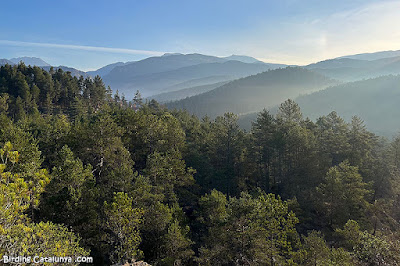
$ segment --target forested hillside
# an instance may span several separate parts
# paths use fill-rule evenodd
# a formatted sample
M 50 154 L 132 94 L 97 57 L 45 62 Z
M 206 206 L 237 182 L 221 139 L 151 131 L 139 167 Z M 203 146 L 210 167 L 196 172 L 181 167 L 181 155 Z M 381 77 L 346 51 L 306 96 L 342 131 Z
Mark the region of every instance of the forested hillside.
M 275 116 L 261 111 L 247 134 L 239 128 L 235 114 L 227 113 L 214 119 L 199 119 L 183 111 L 168 112 L 155 101 L 143 103 L 139 93 L 131 103 L 117 95 L 112 96 L 99 76 L 93 79 L 76 78 L 61 70 L 46 72 L 40 67 L 13 66 L 5 65 L 0 68 L 0 254 L 52 256 L 93 256 L 96 265 L 107 265 L 133 260 L 142 260 L 155 265 L 399 265 L 400 231 L 400 189 L 400 137 L 388 142 L 368 131 L 357 116 L 348 124 L 334 112 L 319 117 L 315 122 L 304 118 L 298 105 L 290 100 L 283 102 Z
M 377 78 L 345 83 L 335 86 L 329 87 L 323 90 L 309 94 L 298 96 L 295 100 L 300 106 L 305 116 L 313 120 L 325 114 L 335 111 L 347 121 L 351 121 L 352 116 L 356 115 L 363 118 L 368 129 L 379 135 L 391 138 L 399 133 L 400 129 L 400 125 L 397 119 L 400 115 L 400 109 L 398 108 L 400 86 L 400 76 L 394 76 L 390 75 Z M 243 129 L 250 130 L 251 124 L 257 117 L 257 113 L 253 112 L 239 117 L 239 124 Z M 277 111 L 278 105 L 269 109 L 273 114 Z
M 336 111 L 348 121 L 350 121 L 352 116 L 355 115 L 362 117 L 365 121 L 369 129 L 381 135 L 384 135 L 390 138 L 395 135 L 400 131 L 400 125 L 398 119 L 400 116 L 400 110 L 398 104 L 400 100 L 400 76 L 384 76 L 377 78 L 342 84 L 331 88 L 297 98 L 296 101 L 301 107 L 305 115 L 313 119 L 332 111 Z
M 270 70 L 259 74 L 233 81 L 208 92 L 177 101 L 165 104 L 168 108 L 185 110 L 200 117 L 207 115 L 213 118 L 226 112 L 231 112 L 236 114 L 240 114 L 258 111 L 279 104 L 286 99 L 296 97 L 303 93 L 319 90 L 325 88 L 330 85 L 336 84 L 338 82 L 324 76 L 302 68 L 296 67 L 288 67 L 283 69 Z

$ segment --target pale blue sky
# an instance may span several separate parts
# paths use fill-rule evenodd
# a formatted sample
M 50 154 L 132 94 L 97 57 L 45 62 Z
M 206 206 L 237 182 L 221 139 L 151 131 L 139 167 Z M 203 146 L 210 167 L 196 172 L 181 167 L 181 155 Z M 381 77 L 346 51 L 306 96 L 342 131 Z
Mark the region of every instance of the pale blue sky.
M 118 0 L 110 1 L 72 0 L 66 1 L 26 0 L 24 1 L 2 1 L 0 9 L 3 25 L 0 29 L 0 58 L 9 58 L 23 56 L 37 56 L 54 65 L 66 65 L 85 70 L 95 69 L 113 62 L 137 60 L 166 52 L 199 53 L 221 56 L 240 54 L 252 56 L 264 61 L 294 64 L 305 64 L 325 59 L 349 54 L 400 49 L 400 33 L 397 28 L 400 23 L 400 1 L 368 0 L 338 0 L 334 1 L 314 0 L 282 0 L 278 1 L 256 0 L 169 0 Z

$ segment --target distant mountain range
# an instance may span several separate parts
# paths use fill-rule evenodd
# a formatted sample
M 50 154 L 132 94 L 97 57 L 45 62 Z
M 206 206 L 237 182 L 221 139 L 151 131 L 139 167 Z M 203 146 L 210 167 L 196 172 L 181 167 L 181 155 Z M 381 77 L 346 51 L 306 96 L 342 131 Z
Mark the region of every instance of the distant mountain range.
M 204 63 L 212 63 L 225 62 L 226 60 L 217 57 L 198 54 L 191 54 L 187 55 L 177 54 L 167 54 L 162 56 L 156 57 L 152 57 L 141 60 L 136 62 L 132 62 L 121 66 L 115 66 L 104 78 L 107 80 L 113 81 L 115 80 L 121 83 L 126 82 L 130 82 L 133 77 L 141 76 L 151 74 L 164 72 L 173 70 L 189 66 L 196 65 Z
M 240 115 L 239 124 L 246 129 L 250 129 L 251 123 L 257 117 L 257 113 L 264 108 L 268 108 L 275 112 L 280 103 L 289 98 L 295 99 L 301 107 L 305 116 L 315 119 L 332 111 L 336 111 L 348 121 L 354 114 L 365 120 L 366 124 L 370 130 L 380 135 L 391 137 L 400 132 L 400 124 L 397 120 L 400 115 L 400 70 L 400 51 L 389 51 L 370 54 L 363 54 L 332 59 L 319 62 L 302 67 L 309 72 L 298 72 L 303 78 L 292 79 L 289 74 L 294 68 L 274 70 L 232 81 L 216 88 L 208 87 L 203 87 L 184 90 L 153 96 L 157 99 L 164 101 L 180 97 L 177 101 L 167 102 L 166 106 L 171 109 L 185 109 L 194 114 L 201 116 L 207 115 L 213 117 L 229 111 Z M 325 78 L 326 83 L 321 82 L 319 87 L 308 84 L 310 77 L 316 74 Z M 204 89 L 203 93 L 194 96 L 196 89 L 200 92 Z M 279 73 L 288 75 L 279 77 Z
M 22 62 L 26 65 L 28 65 L 42 67 L 44 70 L 49 71 L 51 67 L 55 68 L 54 69 L 54 70 L 61 69 L 66 72 L 71 72 L 72 75 L 77 77 L 81 76 L 86 77 L 84 78 L 89 77 L 89 76 L 90 75 L 83 71 L 77 70 L 77 69 L 65 66 L 56 66 L 51 66 L 51 65 L 39 58 L 33 57 L 20 57 L 16 58 L 13 58 L 9 60 L 5 59 L 0 59 L 0 66 L 3 65 L 9 64 L 10 65 L 14 65 L 18 64 Z
M 8 65 L 13 65 L 14 63 L 12 61 L 5 59 L 0 59 L 0 66 L 3 65 L 10 64 Z
M 396 121 L 400 114 L 399 102 L 400 86 L 400 50 L 350 55 L 327 60 L 300 67 L 288 67 L 282 64 L 269 64 L 244 55 L 233 55 L 226 57 L 219 57 L 197 54 L 168 54 L 132 62 L 119 62 L 104 66 L 95 71 L 84 72 L 67 66 L 54 67 L 70 72 L 75 76 L 93 77 L 99 74 L 113 90 L 125 95 L 130 100 L 138 89 L 144 97 L 165 103 L 168 108 L 186 109 L 190 112 L 199 116 L 208 115 L 212 117 L 228 112 L 239 114 L 242 127 L 249 128 L 251 123 L 256 117 L 256 113 L 264 108 L 275 110 L 279 104 L 288 98 L 295 99 L 301 106 L 305 115 L 313 119 L 335 110 L 346 119 L 350 119 L 352 115 L 357 115 L 364 119 L 370 130 L 382 135 L 391 136 L 400 130 L 400 124 Z M 36 65 L 48 70 L 52 67 L 40 58 L 30 57 L 0 59 L 0 65 L 9 64 L 13 65 L 22 61 L 27 65 Z
M 107 65 L 94 71 L 83 72 L 77 69 L 65 66 L 58 66 L 53 68 L 60 68 L 71 73 L 75 76 L 93 77 L 97 75 L 101 76 L 106 84 L 111 86 L 114 91 L 118 91 L 129 99 L 133 97 L 136 90 L 140 90 L 143 96 L 148 96 L 160 93 L 192 88 L 190 95 L 197 94 L 204 92 L 204 88 L 212 88 L 213 84 L 230 81 L 239 78 L 262 72 L 267 70 L 286 66 L 281 64 L 267 64 L 249 56 L 235 55 L 223 58 L 219 57 L 197 54 L 166 54 L 162 56 L 147 58 L 143 60 L 131 62 L 119 62 Z M 44 69 L 49 70 L 51 65 L 39 58 L 31 57 L 20 57 L 11 59 L 0 59 L 0 65 L 9 64 L 17 64 L 22 61 L 27 65 L 43 67 Z M 196 92 L 196 87 L 200 90 Z
M 277 67 L 277 65 L 273 65 L 262 63 L 246 63 L 239 61 L 216 57 L 197 54 L 190 54 L 186 55 L 178 54 L 171 54 L 158 57 L 153 57 L 116 67 L 103 77 L 105 83 L 125 94 L 129 98 L 133 97 L 134 89 L 139 89 L 144 96 L 151 96 L 159 93 L 183 89 L 181 84 L 196 81 L 196 83 L 184 88 L 207 85 L 218 82 L 228 81 L 258 73 Z M 208 80 L 213 77 L 212 83 Z

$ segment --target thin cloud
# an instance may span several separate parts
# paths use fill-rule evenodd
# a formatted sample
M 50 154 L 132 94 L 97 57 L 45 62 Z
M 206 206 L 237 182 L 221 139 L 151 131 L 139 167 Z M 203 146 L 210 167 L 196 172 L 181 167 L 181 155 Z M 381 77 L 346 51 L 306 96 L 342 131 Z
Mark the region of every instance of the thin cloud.
M 74 50 L 93 51 L 101 52 L 116 53 L 123 54 L 146 55 L 155 55 L 157 56 L 165 54 L 166 52 L 157 51 L 141 50 L 119 48 L 102 47 L 92 46 L 72 45 L 64 44 L 44 43 L 28 42 L 16 41 L 6 40 L 0 40 L 0 45 L 16 46 L 29 47 L 40 47 L 49 48 L 70 49 Z

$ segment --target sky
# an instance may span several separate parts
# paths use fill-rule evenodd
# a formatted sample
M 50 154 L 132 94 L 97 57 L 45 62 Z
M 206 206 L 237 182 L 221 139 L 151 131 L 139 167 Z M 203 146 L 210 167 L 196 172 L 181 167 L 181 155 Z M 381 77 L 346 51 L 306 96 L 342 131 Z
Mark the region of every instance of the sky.
M 20 0 L 18 1 L 2 1 L 0 8 L 2 23 L 0 30 L 0 57 L 9 59 L 14 57 L 29 56 L 39 57 L 52 65 L 64 65 L 84 70 L 94 70 L 110 63 L 140 60 L 150 56 L 158 56 L 164 53 L 198 53 L 219 56 L 228 56 L 232 54 L 247 55 L 266 62 L 304 65 L 322 60 L 346 55 L 387 50 L 400 50 L 400 32 L 397 28 L 400 24 L 400 1 L 372 0 L 276 0 L 118 0 L 110 1 L 75 0 L 61 1 L 39 0 Z

